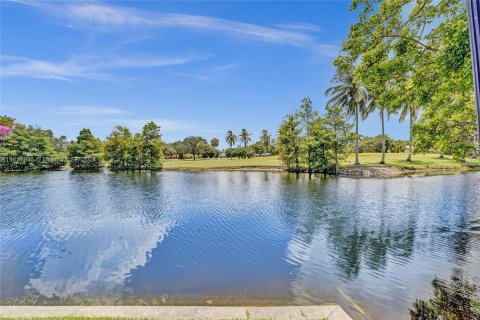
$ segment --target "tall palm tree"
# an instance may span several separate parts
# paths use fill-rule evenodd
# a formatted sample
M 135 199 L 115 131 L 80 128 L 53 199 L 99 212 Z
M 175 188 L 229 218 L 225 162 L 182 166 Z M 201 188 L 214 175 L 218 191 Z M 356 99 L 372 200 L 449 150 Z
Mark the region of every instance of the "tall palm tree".
M 411 160 L 412 153 L 413 133 L 413 124 L 417 117 L 417 108 L 416 108 L 414 103 L 404 103 L 401 108 L 400 113 L 399 122 L 403 122 L 407 116 L 408 113 L 409 117 L 409 152 L 406 161 L 410 162 Z
M 262 134 L 260 138 L 260 140 L 264 148 L 264 151 L 265 153 L 268 152 L 268 147 L 270 146 L 271 142 L 271 136 L 269 135 L 267 130 L 262 130 Z
M 368 116 L 371 113 L 378 109 L 381 121 L 381 125 L 382 147 L 382 155 L 381 159 L 380 164 L 385 164 L 385 153 L 386 149 L 385 130 L 384 124 L 385 122 L 385 112 L 386 112 L 385 108 L 380 106 L 377 101 L 375 97 L 370 96 L 370 99 L 367 105 L 363 110 L 362 115 L 362 120 L 365 120 Z M 388 112 L 387 111 L 387 116 L 389 116 Z
M 240 134 L 239 135 L 240 139 L 240 143 L 243 143 L 245 148 L 251 140 L 250 135 L 251 135 L 246 129 L 242 129 Z
M 234 134 L 233 134 L 232 130 L 229 130 L 226 135 L 225 140 L 230 147 L 230 148 L 238 141 L 238 137 Z M 232 159 L 232 154 L 231 157 Z
M 331 95 L 331 97 L 327 104 L 329 106 L 338 105 L 346 109 L 348 116 L 355 116 L 355 131 L 356 135 L 355 148 L 355 165 L 360 165 L 358 156 L 359 144 L 358 130 L 359 120 L 359 115 L 367 104 L 368 98 L 368 93 L 366 88 L 354 79 L 353 70 L 348 70 L 348 71 L 336 74 L 333 79 L 337 85 L 326 90 L 325 94 L 326 96 Z

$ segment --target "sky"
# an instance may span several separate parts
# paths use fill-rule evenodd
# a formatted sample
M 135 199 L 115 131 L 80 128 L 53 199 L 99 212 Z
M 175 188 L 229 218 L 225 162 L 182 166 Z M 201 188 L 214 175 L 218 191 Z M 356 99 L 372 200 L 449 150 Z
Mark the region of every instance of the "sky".
M 103 140 L 116 125 L 124 125 L 138 133 L 145 123 L 152 120 L 161 126 L 163 141 L 172 142 L 191 135 L 220 139 L 225 147 L 224 136 L 229 129 L 237 133 L 244 127 L 251 133 L 255 142 L 264 128 L 274 135 L 283 117 L 297 108 L 304 97 L 310 97 L 316 110 L 322 115 L 327 98 L 323 95 L 336 71 L 332 64 L 348 34 L 349 25 L 356 21 L 356 14 L 348 11 L 350 1 L 243 1 L 145 1 L 65 1 L 45 2 L 25 0 L 1 1 L 0 114 L 14 117 L 21 123 L 34 124 L 74 140 L 81 128 L 86 127 Z M 397 139 L 408 137 L 408 124 L 398 124 L 398 116 L 393 116 L 386 125 L 386 133 Z M 373 114 L 360 125 L 360 133 L 366 135 L 380 134 L 379 115 Z

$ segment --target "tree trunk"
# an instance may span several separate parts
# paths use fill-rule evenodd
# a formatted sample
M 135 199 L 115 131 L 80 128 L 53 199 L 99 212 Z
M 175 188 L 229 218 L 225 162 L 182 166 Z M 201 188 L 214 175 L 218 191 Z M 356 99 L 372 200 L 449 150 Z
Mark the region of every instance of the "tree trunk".
M 410 113 L 409 118 L 410 123 L 409 130 L 409 151 L 408 156 L 406 161 L 411 162 L 412 150 L 412 132 L 413 126 L 412 107 L 410 107 Z
M 335 174 L 338 174 L 339 169 L 338 158 L 338 154 L 337 147 L 335 147 Z
M 356 138 L 355 147 L 355 165 L 360 165 L 358 153 L 359 151 L 359 140 L 358 136 L 359 118 L 359 114 L 358 105 L 356 105 L 355 108 L 355 132 L 357 136 Z
M 312 152 L 308 151 L 307 153 L 308 171 L 310 175 L 312 171 L 311 164 L 311 160 L 310 156 L 311 158 L 310 153 Z
M 298 174 L 299 171 L 299 165 L 298 150 L 299 149 L 295 148 L 295 169 Z
M 195 153 L 191 153 L 193 154 L 193 160 L 195 161 L 196 160 Z
M 381 164 L 385 164 L 385 153 L 386 149 L 385 142 L 384 122 L 384 109 L 381 109 L 381 121 L 382 139 L 382 157 L 380 163 Z

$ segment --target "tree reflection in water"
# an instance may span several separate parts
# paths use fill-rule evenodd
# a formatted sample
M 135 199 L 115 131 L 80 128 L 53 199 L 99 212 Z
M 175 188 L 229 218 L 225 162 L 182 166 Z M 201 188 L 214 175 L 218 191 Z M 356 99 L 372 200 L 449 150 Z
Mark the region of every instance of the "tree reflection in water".
M 478 288 L 475 284 L 471 284 L 467 279 L 465 279 L 460 271 L 456 270 L 452 276 L 450 285 L 437 278 L 432 281 L 433 298 L 428 300 L 417 299 L 413 304 L 413 307 L 409 311 L 412 320 L 476 320 L 480 319 L 480 302 L 478 299 Z

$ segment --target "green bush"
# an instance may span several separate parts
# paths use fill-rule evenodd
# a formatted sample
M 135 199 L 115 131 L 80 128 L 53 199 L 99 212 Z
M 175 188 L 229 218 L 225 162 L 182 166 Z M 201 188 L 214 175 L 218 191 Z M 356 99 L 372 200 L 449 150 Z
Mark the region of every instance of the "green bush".
M 75 170 L 96 170 L 101 166 L 100 163 L 100 159 L 97 157 L 72 157 L 68 160 L 70 161 L 70 166 Z
M 255 151 L 250 147 L 240 147 L 236 148 L 229 148 L 225 150 L 225 153 L 227 157 L 234 157 L 246 159 L 244 158 L 250 158 L 254 157 L 255 153 Z
M 61 158 L 39 157 L 8 156 L 6 157 L 0 157 L 0 172 L 28 171 L 57 169 L 66 164 L 66 158 Z

